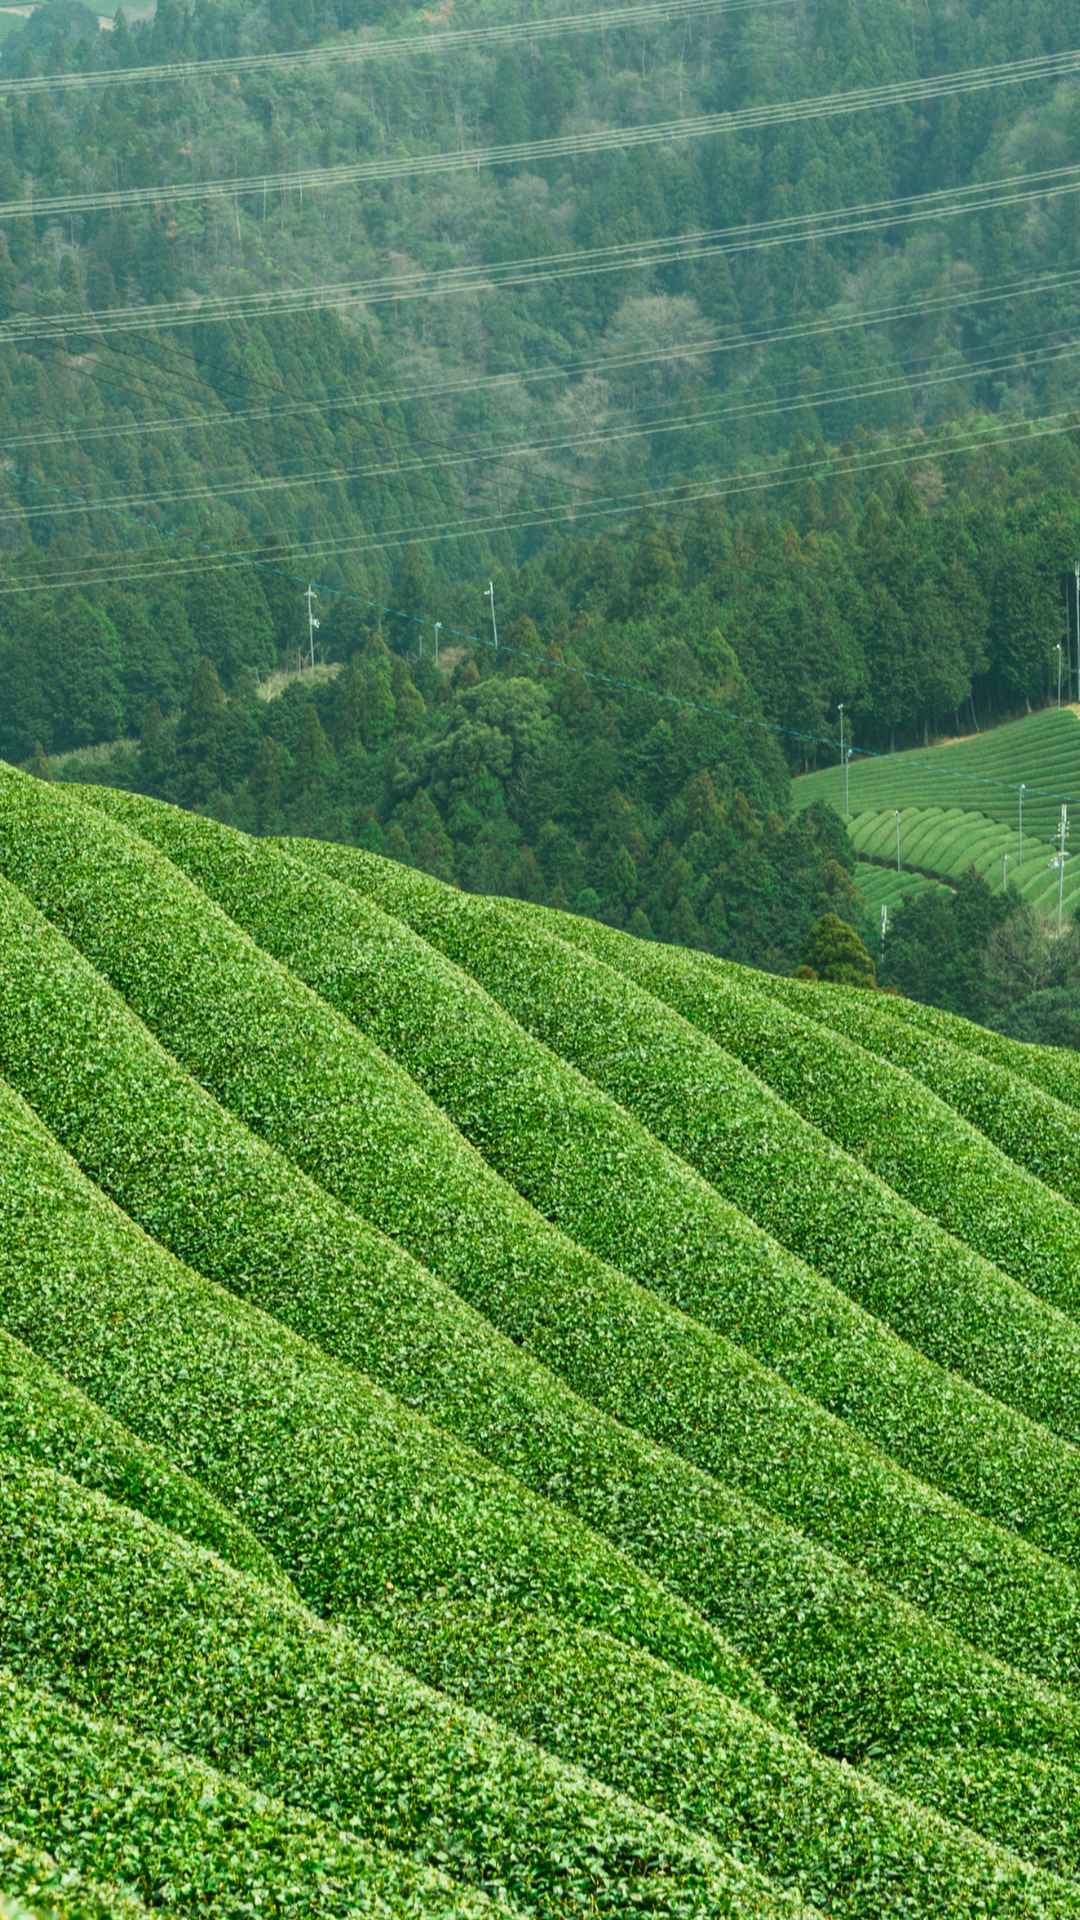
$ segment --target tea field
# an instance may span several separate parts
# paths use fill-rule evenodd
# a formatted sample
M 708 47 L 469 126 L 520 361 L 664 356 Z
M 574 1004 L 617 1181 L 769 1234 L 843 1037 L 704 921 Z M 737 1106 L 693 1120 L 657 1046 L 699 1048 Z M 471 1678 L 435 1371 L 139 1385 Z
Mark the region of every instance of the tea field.
M 905 1002 L 779 980 L 527 904 L 470 896 L 354 848 L 255 839 L 133 794 L 44 783 L 0 766 L 0 1914 L 370 1916 L 372 1920 L 825 1920 L 1080 1920 L 1080 1066 Z
M 996 891 L 1009 885 L 1046 916 L 1056 909 L 1060 881 L 1054 863 L 1062 804 L 1069 806 L 1070 820 L 1064 901 L 1067 911 L 1080 905 L 1080 867 L 1073 862 L 1080 830 L 1080 709 L 1054 707 L 971 738 L 934 748 L 859 759 L 857 751 L 850 764 L 847 795 L 849 831 L 857 856 L 855 880 L 862 902 L 872 914 L 884 903 L 891 909 L 932 883 L 953 884 L 973 867 Z M 843 814 L 845 794 L 840 765 L 796 779 L 793 789 L 798 806 L 824 799 Z M 897 871 L 897 815 L 900 829 L 900 867 Z

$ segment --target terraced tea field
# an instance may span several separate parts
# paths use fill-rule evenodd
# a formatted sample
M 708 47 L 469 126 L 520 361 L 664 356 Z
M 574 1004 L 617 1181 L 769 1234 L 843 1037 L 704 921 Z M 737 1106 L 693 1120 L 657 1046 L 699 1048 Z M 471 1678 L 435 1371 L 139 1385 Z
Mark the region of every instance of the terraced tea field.
M 892 907 L 925 888 L 927 881 L 955 882 L 972 867 L 995 889 L 1008 884 L 1045 913 L 1057 906 L 1058 876 L 1052 866 L 1062 803 L 1068 804 L 1073 821 L 1069 845 L 1075 851 L 1080 824 L 1080 710 L 1050 709 L 981 736 L 940 747 L 851 762 L 849 773 L 849 831 L 858 856 L 855 880 L 861 897 L 871 912 L 884 903 Z M 843 776 L 838 766 L 806 776 L 793 783 L 797 805 L 823 799 L 843 812 Z M 1080 867 L 1073 873 L 1070 861 L 1066 869 L 1065 905 L 1073 910 L 1080 901 Z M 896 813 L 900 812 L 901 874 L 896 871 Z M 1020 785 L 1024 785 L 1022 844 L 1020 837 Z
M 904 1003 L 775 980 L 523 904 L 479 899 L 351 848 L 254 840 L 131 794 L 45 785 L 0 766 L 0 1913 L 332 1916 L 880 1920 L 1080 1916 L 1080 1069 Z

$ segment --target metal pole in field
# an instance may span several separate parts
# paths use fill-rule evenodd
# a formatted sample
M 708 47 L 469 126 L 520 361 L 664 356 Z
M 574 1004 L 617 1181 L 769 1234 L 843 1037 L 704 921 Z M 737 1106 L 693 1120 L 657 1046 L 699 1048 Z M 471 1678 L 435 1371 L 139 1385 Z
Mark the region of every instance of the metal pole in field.
M 1003 891 L 1007 892 L 1008 886 L 1008 878 L 1009 856 L 1007 850 L 1003 855 Z
M 1058 936 L 1061 936 L 1063 921 L 1063 901 L 1066 855 L 1066 842 L 1068 830 L 1068 805 L 1062 805 L 1059 832 L 1059 849 L 1057 857 L 1057 863 L 1059 871 L 1059 891 L 1057 925 Z
M 1024 796 L 1026 789 L 1026 783 L 1020 783 L 1019 792 L 1019 862 L 1023 863 L 1023 816 Z
M 1057 643 L 1058 668 L 1057 675 L 1057 706 L 1060 711 L 1062 701 L 1062 672 L 1063 656 L 1061 643 Z
M 440 621 L 434 621 L 434 661 L 437 669 L 439 665 L 439 654 L 440 642 L 439 638 L 443 623 Z
M 888 930 L 888 905 L 883 902 L 881 910 L 880 937 L 881 947 L 881 959 L 884 960 L 886 941 Z
M 900 810 L 896 809 L 895 814 L 896 840 L 897 873 L 901 873 L 901 817 Z
M 846 813 L 846 795 L 847 791 L 846 770 L 847 764 L 845 754 L 844 719 L 844 703 L 838 703 L 838 707 L 840 726 L 840 756 L 843 773 L 843 779 L 845 798 L 845 815 Z
M 488 598 L 490 602 L 494 650 L 498 651 L 498 634 L 495 605 L 495 592 L 493 580 L 489 580 L 489 584 L 484 597 Z M 1080 567 L 1078 567 L 1078 590 L 1080 590 Z

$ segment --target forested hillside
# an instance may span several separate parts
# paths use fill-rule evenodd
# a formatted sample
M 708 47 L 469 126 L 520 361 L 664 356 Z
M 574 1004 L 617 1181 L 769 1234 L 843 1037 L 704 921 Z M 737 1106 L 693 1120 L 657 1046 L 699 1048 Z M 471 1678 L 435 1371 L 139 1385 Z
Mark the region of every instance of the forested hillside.
M 1064 54 L 1080 39 L 1080 4 L 909 6 L 890 0 L 682 4 L 597 29 L 541 17 L 528 36 L 496 9 L 178 5 L 105 33 L 73 0 L 55 1 L 7 36 L 0 82 L 0 676 L 0 754 L 24 762 L 115 739 L 134 742 L 97 771 L 262 831 L 283 827 L 366 841 L 473 886 L 520 892 L 772 964 L 795 955 L 809 915 L 846 900 L 845 855 L 823 821 L 788 828 L 787 771 L 834 759 L 839 702 L 859 743 L 889 746 L 1042 700 L 1065 627 L 1060 576 L 1080 545 L 1073 296 L 1080 267 L 1076 83 L 1067 58 L 1023 84 L 948 76 Z M 346 671 L 264 704 L 252 683 L 307 652 L 308 581 L 318 584 L 318 655 Z M 861 88 L 886 88 L 884 100 L 801 108 Z

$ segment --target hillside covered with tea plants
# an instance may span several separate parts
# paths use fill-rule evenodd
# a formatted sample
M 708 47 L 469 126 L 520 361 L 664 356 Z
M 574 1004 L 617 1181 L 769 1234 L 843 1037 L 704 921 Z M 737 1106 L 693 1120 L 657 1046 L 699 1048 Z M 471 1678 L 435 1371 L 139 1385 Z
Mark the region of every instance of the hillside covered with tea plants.
M 359 848 L 241 832 L 130 792 L 42 782 L 0 765 L 0 1911 L 44 1915 L 372 1916 L 372 1920 L 628 1920 L 1080 1920 L 1080 1064 L 896 998 L 787 981 L 532 904 L 470 894 Z

